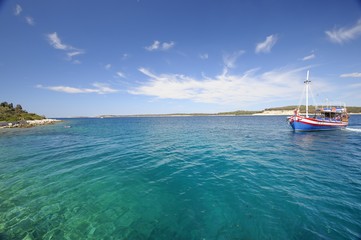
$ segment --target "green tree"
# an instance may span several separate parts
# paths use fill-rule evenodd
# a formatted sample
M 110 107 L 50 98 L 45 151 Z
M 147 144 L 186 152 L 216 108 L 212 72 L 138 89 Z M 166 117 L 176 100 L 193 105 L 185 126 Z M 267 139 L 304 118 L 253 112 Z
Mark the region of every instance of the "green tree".
M 21 112 L 22 110 L 22 106 L 19 104 L 17 104 L 15 108 L 15 111 Z
M 35 120 L 44 119 L 45 117 L 32 113 L 28 113 L 28 112 L 24 110 L 20 104 L 17 104 L 15 108 L 14 108 L 12 103 L 5 102 L 1 102 L 3 103 L 0 103 L 0 121 L 12 122 L 24 120 Z
M 8 103 L 6 102 L 2 102 L 0 105 L 2 107 L 8 107 Z

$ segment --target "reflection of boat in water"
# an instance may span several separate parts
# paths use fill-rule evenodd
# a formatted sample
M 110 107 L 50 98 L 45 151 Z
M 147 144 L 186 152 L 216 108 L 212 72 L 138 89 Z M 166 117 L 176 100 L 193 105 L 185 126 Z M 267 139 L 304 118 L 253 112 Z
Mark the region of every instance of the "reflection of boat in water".
M 299 107 L 294 111 L 294 115 L 287 118 L 288 122 L 292 128 L 296 131 L 311 131 L 328 130 L 332 130 L 341 129 L 347 127 L 348 123 L 348 119 L 349 117 L 347 111 L 346 106 L 338 106 L 336 105 L 332 106 L 320 107 L 316 107 L 315 110 L 314 115 L 310 116 L 308 110 L 308 99 L 309 85 L 311 81 L 309 81 L 309 70 L 307 73 L 307 78 L 305 82 L 306 92 L 306 113 L 304 116 L 300 115 Z

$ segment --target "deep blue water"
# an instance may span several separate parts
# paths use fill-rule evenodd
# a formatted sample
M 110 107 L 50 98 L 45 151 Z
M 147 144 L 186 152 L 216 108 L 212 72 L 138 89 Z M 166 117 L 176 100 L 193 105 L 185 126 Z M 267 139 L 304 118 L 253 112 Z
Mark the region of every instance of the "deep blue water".
M 361 116 L 352 116 L 348 130 L 321 132 L 295 133 L 287 126 L 285 117 L 243 117 L 169 117 L 147 118 L 91 119 L 68 119 L 59 124 L 28 129 L 0 129 L 0 239 L 234 239 L 361 239 Z

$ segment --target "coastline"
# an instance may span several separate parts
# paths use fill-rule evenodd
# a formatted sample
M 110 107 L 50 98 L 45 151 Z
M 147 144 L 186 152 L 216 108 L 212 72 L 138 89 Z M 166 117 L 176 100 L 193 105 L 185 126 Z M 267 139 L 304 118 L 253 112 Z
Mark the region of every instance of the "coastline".
M 58 122 L 62 122 L 62 120 L 54 119 L 43 119 L 39 120 L 28 120 L 12 122 L 2 122 L 0 126 L 0 128 L 28 128 L 37 126 L 48 125 L 54 124 Z
M 256 113 L 252 115 L 257 116 L 265 116 L 276 115 L 274 116 L 283 115 L 292 115 L 294 114 L 294 110 L 267 110 L 260 113 Z
M 189 114 L 185 113 L 183 114 L 144 114 L 124 115 L 103 115 L 97 116 L 94 118 L 115 118 L 136 117 L 196 117 L 194 116 L 200 117 L 205 116 L 207 117 L 212 116 L 216 117 L 233 116 L 284 116 L 292 115 L 293 114 L 293 110 L 268 110 L 261 112 L 257 113 L 241 114 L 235 114 L 229 113 L 225 114 L 215 113 L 199 113 Z
M 28 122 L 26 123 L 32 126 L 46 125 L 53 124 L 58 122 L 62 122 L 62 120 L 54 119 L 44 119 L 40 120 L 29 120 L 25 121 Z

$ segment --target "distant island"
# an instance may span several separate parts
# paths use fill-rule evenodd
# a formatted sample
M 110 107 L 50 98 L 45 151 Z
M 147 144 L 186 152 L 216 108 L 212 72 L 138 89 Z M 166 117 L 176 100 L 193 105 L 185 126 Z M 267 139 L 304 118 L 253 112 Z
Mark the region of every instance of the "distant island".
M 47 118 L 34 113 L 29 113 L 25 110 L 24 110 L 20 104 L 18 104 L 14 107 L 13 103 L 3 102 L 1 103 L 0 104 L 0 128 L 26 127 L 30 127 L 34 126 L 41 125 L 51 124 L 56 122 L 60 120 L 49 119 L 45 119 Z
M 228 112 L 212 113 L 183 113 L 161 114 L 146 114 L 124 115 L 102 115 L 96 117 L 100 118 L 108 118 L 131 117 L 180 117 L 185 116 L 183 117 L 190 116 L 247 116 L 278 115 L 291 115 L 294 113 L 294 109 L 298 108 L 298 106 L 292 105 L 290 106 L 279 107 L 271 108 L 267 108 L 263 110 L 258 111 L 240 110 Z M 361 107 L 357 107 L 351 106 L 353 107 L 347 107 L 348 113 L 353 114 L 361 114 Z M 300 109 L 301 113 L 305 112 L 306 106 L 301 104 Z M 315 106 L 309 106 L 309 111 L 311 112 L 315 110 Z

